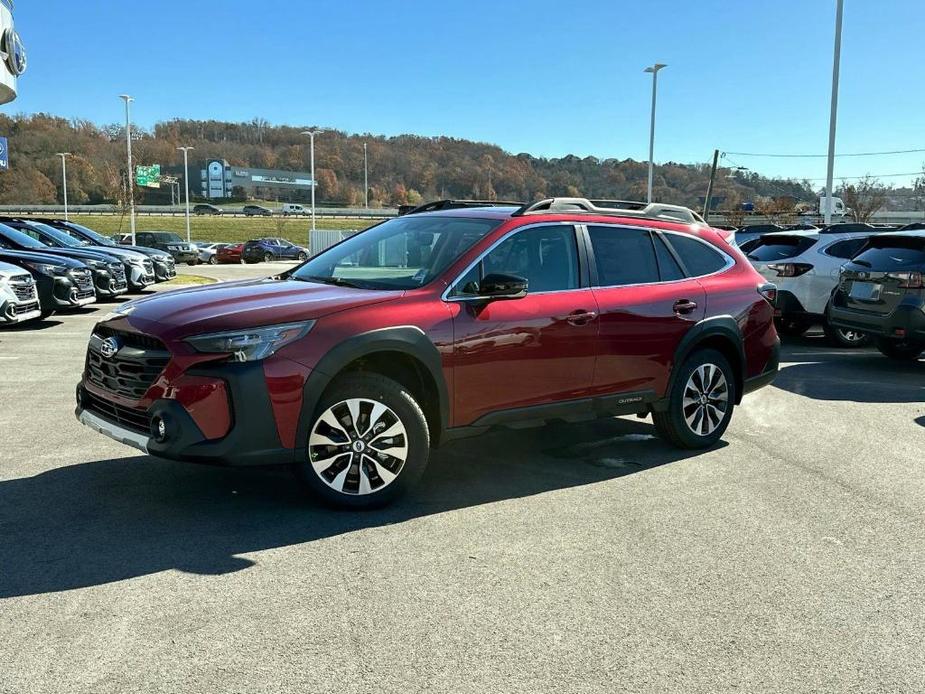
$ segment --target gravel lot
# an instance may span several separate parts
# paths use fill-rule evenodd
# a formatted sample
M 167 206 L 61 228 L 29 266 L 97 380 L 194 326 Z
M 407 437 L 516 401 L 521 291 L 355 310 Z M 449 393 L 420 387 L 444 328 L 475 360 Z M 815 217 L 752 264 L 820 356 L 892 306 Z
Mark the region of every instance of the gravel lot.
M 476 692 L 910 692 L 925 688 L 925 363 L 898 365 L 871 351 L 831 350 L 815 335 L 788 343 L 776 385 L 747 397 L 719 448 L 696 455 L 680 453 L 654 438 L 650 420 L 617 418 L 596 423 L 491 434 L 442 449 L 413 495 L 384 511 L 359 514 L 327 510 L 304 498 L 286 471 L 218 469 L 146 458 L 79 425 L 73 417 L 73 395 L 90 329 L 111 304 L 52 318 L 32 329 L 0 331 L 0 692 Z M 288 264 L 183 268 L 179 271 L 225 278 L 259 275 Z

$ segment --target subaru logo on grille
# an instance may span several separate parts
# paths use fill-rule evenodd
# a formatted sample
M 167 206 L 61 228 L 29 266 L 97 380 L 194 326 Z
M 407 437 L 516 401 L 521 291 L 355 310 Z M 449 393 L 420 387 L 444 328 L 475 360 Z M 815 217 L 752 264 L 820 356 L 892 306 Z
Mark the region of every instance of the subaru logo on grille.
M 109 337 L 102 341 L 99 349 L 101 356 L 107 359 L 111 359 L 119 350 L 121 346 L 119 340 L 113 337 Z

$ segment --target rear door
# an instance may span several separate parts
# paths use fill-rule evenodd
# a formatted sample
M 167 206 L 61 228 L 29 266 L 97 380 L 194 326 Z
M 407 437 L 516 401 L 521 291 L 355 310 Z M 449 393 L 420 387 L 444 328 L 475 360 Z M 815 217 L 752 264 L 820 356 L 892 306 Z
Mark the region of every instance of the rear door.
M 587 234 L 593 259 L 592 281 L 594 294 L 601 314 L 599 349 L 594 378 L 594 389 L 598 394 L 619 393 L 639 393 L 644 397 L 663 394 L 676 348 L 687 331 L 705 316 L 705 293 L 699 282 L 685 273 L 677 255 L 661 234 L 647 229 L 605 225 L 588 225 Z
M 840 289 L 841 300 L 846 308 L 882 315 L 891 314 L 908 294 L 922 295 L 923 290 L 923 274 L 925 270 L 925 236 L 872 236 L 868 247 L 845 266 Z

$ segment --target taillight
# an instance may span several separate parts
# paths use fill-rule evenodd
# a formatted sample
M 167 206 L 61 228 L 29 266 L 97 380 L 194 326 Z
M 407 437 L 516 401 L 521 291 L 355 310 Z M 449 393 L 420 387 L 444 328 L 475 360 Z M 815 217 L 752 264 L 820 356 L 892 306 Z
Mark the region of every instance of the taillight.
M 896 272 L 886 273 L 886 277 L 899 281 L 898 288 L 913 289 L 920 289 L 925 288 L 925 279 L 922 272 L 916 271 L 908 272 Z
M 768 264 L 768 268 L 776 272 L 778 277 L 796 277 L 804 274 L 813 269 L 813 265 L 802 263 L 783 263 L 779 264 Z
M 772 306 L 775 304 L 777 296 L 777 287 L 772 283 L 765 283 L 757 288 L 758 293 L 769 302 Z

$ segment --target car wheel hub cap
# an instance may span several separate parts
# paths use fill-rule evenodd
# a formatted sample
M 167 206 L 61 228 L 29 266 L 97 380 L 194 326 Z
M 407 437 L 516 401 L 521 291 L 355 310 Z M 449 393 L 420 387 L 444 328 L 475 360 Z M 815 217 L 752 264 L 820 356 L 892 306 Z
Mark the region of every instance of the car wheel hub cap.
M 698 436 L 708 436 L 716 430 L 726 415 L 729 403 L 729 394 L 728 385 L 723 371 L 715 364 L 702 364 L 692 373 L 685 386 L 682 401 L 682 414 L 689 429 Z
M 407 432 L 402 422 L 392 409 L 378 401 L 362 398 L 352 398 L 337 403 L 326 409 L 316 421 L 309 437 L 309 461 L 314 471 L 325 484 L 339 493 L 354 495 L 370 494 L 379 491 L 393 482 L 401 472 L 408 455 Z

